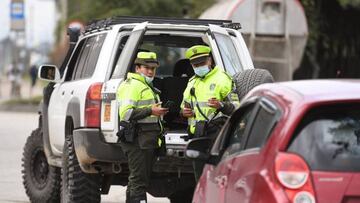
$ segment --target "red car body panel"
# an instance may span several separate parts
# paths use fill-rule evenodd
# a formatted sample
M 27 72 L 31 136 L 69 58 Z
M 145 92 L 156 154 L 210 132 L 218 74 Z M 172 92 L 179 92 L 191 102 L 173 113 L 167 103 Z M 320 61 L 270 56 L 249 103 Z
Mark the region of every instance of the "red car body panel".
M 360 175 L 355 173 L 328 172 L 323 172 L 315 171 L 311 173 L 315 187 L 318 202 L 349 202 L 350 200 L 360 202 Z
M 255 203 L 262 202 L 266 203 L 277 202 L 293 202 L 288 199 L 283 187 L 276 177 L 274 164 L 277 154 L 286 150 L 297 126 L 309 109 L 326 104 L 339 103 L 355 102 L 360 104 L 360 80 L 311 80 L 307 81 L 286 82 L 261 85 L 253 89 L 242 101 L 243 102 L 254 97 L 265 97 L 271 99 L 280 108 L 281 116 L 265 145 L 260 149 L 241 153 L 221 161 L 217 166 L 206 165 L 201 178 L 196 188 L 194 195 L 193 202 L 198 203 L 204 202 L 209 203 L 214 202 L 219 203 L 246 202 Z M 311 171 L 310 176 L 314 189 L 316 202 L 321 203 L 342 202 L 349 203 L 360 202 L 360 173 L 351 173 L 316 171 Z M 227 181 L 219 180 L 221 177 Z

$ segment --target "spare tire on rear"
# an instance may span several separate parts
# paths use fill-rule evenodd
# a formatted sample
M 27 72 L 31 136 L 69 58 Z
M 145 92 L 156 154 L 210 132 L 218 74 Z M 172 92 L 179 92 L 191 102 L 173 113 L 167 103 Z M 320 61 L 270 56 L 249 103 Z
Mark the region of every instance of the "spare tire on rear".
M 234 75 L 233 79 L 236 87 L 236 92 L 240 100 L 252 89 L 257 86 L 261 84 L 268 83 L 273 83 L 274 79 L 270 72 L 264 69 L 249 69 L 238 73 Z

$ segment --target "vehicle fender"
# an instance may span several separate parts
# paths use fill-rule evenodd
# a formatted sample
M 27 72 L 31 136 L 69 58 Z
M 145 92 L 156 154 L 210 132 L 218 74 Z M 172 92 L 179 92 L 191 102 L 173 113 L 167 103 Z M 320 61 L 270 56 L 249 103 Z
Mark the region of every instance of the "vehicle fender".
M 251 195 L 251 201 L 249 202 L 257 202 L 265 200 L 270 203 L 273 202 L 286 202 L 287 198 L 282 188 L 280 187 L 274 187 L 274 184 L 275 185 L 271 179 L 272 178 L 267 175 L 269 174 L 260 174 L 260 175 L 256 177 L 256 185 L 251 192 L 250 197 Z
M 81 123 L 80 116 L 80 102 L 78 98 L 73 98 L 69 101 L 67 109 L 66 116 L 72 118 L 74 129 L 80 128 Z

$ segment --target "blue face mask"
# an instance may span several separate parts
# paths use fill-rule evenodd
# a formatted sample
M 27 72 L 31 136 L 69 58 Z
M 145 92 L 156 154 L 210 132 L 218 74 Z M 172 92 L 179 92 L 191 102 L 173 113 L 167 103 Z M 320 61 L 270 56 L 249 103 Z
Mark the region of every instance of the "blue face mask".
M 149 84 L 151 84 L 154 78 L 155 77 L 149 77 L 145 75 L 142 73 L 141 74 L 145 79 L 145 81 Z
M 194 70 L 195 74 L 199 76 L 199 77 L 203 77 L 204 76 L 209 72 L 210 72 L 210 70 L 208 66 L 206 65 L 202 66 L 201 66 L 194 68 Z

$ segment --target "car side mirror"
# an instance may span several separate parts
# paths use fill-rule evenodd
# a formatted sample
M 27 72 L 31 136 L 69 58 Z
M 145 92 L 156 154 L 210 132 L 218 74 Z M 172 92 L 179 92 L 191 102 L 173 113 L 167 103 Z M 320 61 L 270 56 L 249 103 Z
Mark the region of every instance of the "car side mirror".
M 56 83 L 61 81 L 60 74 L 60 73 L 58 69 L 55 65 L 43 65 L 39 67 L 38 75 L 39 79 L 46 81 L 53 82 L 55 82 Z
M 216 162 L 216 158 L 210 155 L 209 151 L 212 144 L 212 139 L 211 139 L 207 137 L 204 137 L 200 138 L 195 138 L 191 140 L 190 141 L 187 145 L 185 151 L 185 156 L 189 159 L 196 161 L 203 161 L 210 164 L 214 165 Z

